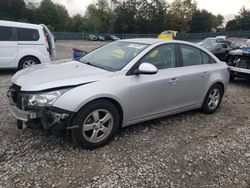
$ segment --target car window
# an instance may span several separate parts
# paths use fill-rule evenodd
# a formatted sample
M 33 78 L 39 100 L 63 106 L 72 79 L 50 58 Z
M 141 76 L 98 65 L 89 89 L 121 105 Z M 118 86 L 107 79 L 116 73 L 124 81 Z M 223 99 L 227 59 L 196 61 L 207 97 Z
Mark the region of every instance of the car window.
M 183 66 L 189 66 L 198 65 L 202 64 L 202 59 L 201 55 L 200 50 L 194 47 L 186 45 L 180 45 L 181 53 L 183 61 Z
M 38 41 L 39 39 L 39 35 L 38 30 L 34 29 L 18 28 L 17 29 L 17 35 L 18 41 Z
M 13 41 L 14 39 L 13 30 L 14 29 L 10 27 L 0 26 L 0 41 Z
M 203 64 L 210 64 L 210 56 L 204 52 L 201 51 L 202 56 Z
M 161 69 L 172 68 L 176 66 L 175 53 L 175 45 L 171 44 L 167 44 L 169 45 L 162 45 L 158 47 L 157 47 L 152 50 L 140 60 L 140 63 L 150 63 L 154 65 L 159 69 Z
M 222 44 L 222 48 L 225 49 L 227 49 L 228 48 L 226 44 Z

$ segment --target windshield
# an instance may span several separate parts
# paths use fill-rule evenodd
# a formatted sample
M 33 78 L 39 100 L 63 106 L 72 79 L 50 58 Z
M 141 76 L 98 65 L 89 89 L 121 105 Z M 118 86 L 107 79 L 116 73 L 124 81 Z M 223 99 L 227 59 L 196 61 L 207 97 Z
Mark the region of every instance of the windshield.
M 171 31 L 166 31 L 162 32 L 162 34 L 173 35 L 173 32 Z
M 104 69 L 110 71 L 116 71 L 120 70 L 125 66 L 136 56 L 141 52 L 148 46 L 147 44 L 135 43 L 119 41 L 116 41 L 101 47 L 93 51 L 82 58 L 81 57 L 80 62 L 84 63 Z
M 216 39 L 214 38 L 207 38 L 203 40 L 203 43 L 211 43 L 216 41 Z

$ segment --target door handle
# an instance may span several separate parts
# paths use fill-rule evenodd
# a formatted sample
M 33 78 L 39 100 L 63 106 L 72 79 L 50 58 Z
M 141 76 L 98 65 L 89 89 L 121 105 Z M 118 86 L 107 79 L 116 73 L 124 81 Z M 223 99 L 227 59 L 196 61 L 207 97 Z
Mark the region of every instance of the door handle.
M 207 72 L 206 72 L 202 73 L 203 78 L 204 77 L 207 77 L 209 73 Z
M 168 81 L 170 82 L 168 83 L 173 84 L 177 84 L 175 83 L 179 82 L 179 79 L 174 78 Z

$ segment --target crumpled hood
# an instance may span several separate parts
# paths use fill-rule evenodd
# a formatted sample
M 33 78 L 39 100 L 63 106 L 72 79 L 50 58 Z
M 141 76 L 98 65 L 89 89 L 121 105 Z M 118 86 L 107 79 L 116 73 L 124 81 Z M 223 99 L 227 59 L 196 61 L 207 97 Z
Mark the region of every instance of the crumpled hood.
M 93 82 L 109 77 L 111 77 L 114 73 L 82 63 L 75 61 L 69 60 L 71 61 L 59 61 L 33 66 L 29 68 L 22 70 L 18 72 L 12 77 L 11 81 L 15 84 L 21 86 L 21 91 L 38 91 L 55 88 L 67 86 L 71 86 L 78 85 L 86 83 Z

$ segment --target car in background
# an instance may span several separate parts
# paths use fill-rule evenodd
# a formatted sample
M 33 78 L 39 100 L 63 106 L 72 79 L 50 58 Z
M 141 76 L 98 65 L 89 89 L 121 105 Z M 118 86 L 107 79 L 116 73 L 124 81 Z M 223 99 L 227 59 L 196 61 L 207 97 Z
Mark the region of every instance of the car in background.
M 157 38 L 159 39 L 170 40 L 175 40 L 173 39 L 177 36 L 178 32 L 179 31 L 168 30 L 167 31 L 163 31 L 160 35 L 159 34 Z
M 37 64 L 39 64 L 51 61 L 51 59 L 55 58 L 56 54 L 55 40 L 53 35 L 48 28 L 44 25 L 40 25 L 24 23 L 19 22 L 3 21 L 0 20 L 0 69 L 7 68 L 15 68 L 22 69 Z
M 88 41 L 97 41 L 98 39 L 98 37 L 94 35 L 89 35 L 88 37 Z
M 228 45 L 231 46 L 232 42 L 226 39 L 228 38 L 225 36 L 218 36 L 216 37 L 209 37 L 205 39 L 200 42 L 197 43 L 197 45 L 200 45 L 214 43 L 223 43 Z
M 105 41 L 105 37 L 99 35 L 98 37 L 97 35 L 98 41 Z
M 201 45 L 209 43 L 210 44 L 211 43 L 215 43 L 216 42 L 216 38 L 214 37 L 210 37 L 206 38 L 203 40 L 197 43 L 197 45 L 201 46 Z
M 106 41 L 113 41 L 120 40 L 120 38 L 114 35 L 106 35 L 105 38 Z
M 230 69 L 230 80 L 232 81 L 236 78 L 241 78 L 250 79 L 250 48 L 248 47 L 244 47 L 246 48 L 234 50 L 230 52 L 229 53 L 227 57 L 226 61 Z
M 228 54 L 232 49 L 229 45 L 222 43 L 204 43 L 199 46 L 201 46 L 205 48 L 214 54 L 219 60 L 224 61 L 225 61 Z
M 102 146 L 112 139 L 119 128 L 145 121 L 179 113 L 194 109 L 199 109 L 208 114 L 215 112 L 219 107 L 223 96 L 227 89 L 229 78 L 229 74 L 226 63 L 220 61 L 208 51 L 191 43 L 179 41 L 171 41 L 156 39 L 147 39 L 131 39 L 115 41 L 94 50 L 77 61 L 54 63 L 31 67 L 21 71 L 14 75 L 11 80 L 12 84 L 7 93 L 10 103 L 10 110 L 17 119 L 17 127 L 22 129 L 39 125 L 42 129 L 54 131 L 67 130 L 72 136 L 74 142 L 83 148 L 91 149 Z

